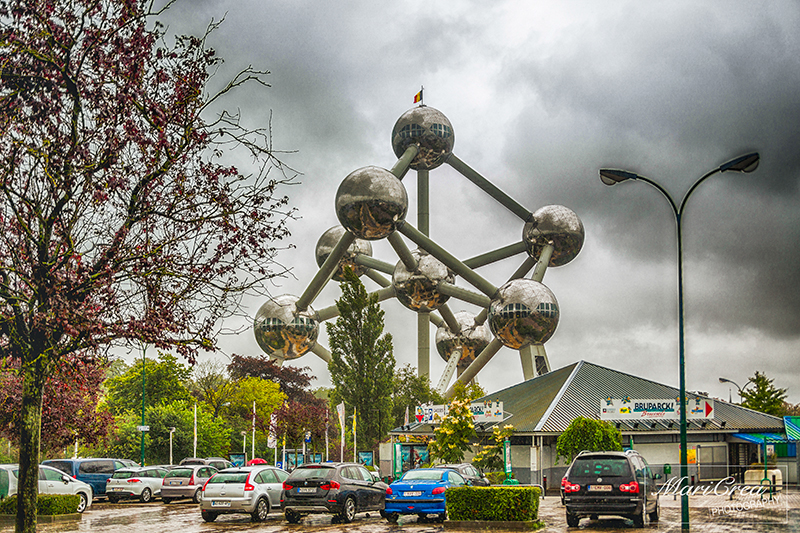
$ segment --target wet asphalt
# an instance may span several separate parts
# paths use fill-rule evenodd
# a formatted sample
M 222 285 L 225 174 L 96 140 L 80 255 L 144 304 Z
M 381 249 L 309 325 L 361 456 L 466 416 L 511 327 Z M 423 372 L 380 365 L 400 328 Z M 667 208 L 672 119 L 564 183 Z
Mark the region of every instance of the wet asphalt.
M 69 532 L 116 533 L 202 533 L 255 530 L 266 533 L 281 532 L 376 533 L 428 533 L 450 531 L 476 531 L 477 527 L 472 526 L 462 529 L 454 529 L 452 524 L 428 523 L 418 521 L 416 516 L 402 517 L 397 525 L 390 524 L 376 513 L 359 514 L 351 524 L 333 523 L 331 515 L 313 515 L 305 517 L 299 525 L 288 524 L 281 513 L 272 513 L 265 522 L 253 523 L 248 515 L 221 515 L 213 524 L 202 521 L 198 506 L 190 503 L 174 503 L 166 505 L 158 501 L 148 504 L 129 502 L 112 504 L 98 500 L 78 519 L 39 523 L 37 531 L 45 533 Z M 691 497 L 690 502 L 690 517 L 691 531 L 700 533 L 767 532 L 800 532 L 800 491 L 793 489 L 776 496 L 774 500 L 747 501 L 718 497 Z M 631 521 L 612 517 L 601 517 L 596 520 L 582 519 L 579 528 L 567 528 L 565 518 L 565 511 L 557 496 L 547 496 L 540 504 L 540 518 L 546 525 L 537 531 L 545 533 L 569 531 L 593 531 L 610 532 L 635 530 Z M 680 515 L 680 498 L 661 497 L 661 517 L 659 522 L 646 524 L 644 531 L 681 532 Z M 14 531 L 13 522 L 0 522 L 0 533 Z M 498 533 L 516 531 L 508 528 L 491 528 Z

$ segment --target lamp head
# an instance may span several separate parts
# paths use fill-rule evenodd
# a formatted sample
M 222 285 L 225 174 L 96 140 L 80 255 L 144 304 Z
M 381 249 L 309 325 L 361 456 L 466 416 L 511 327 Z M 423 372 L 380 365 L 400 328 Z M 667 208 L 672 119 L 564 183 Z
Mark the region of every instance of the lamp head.
M 613 169 L 600 169 L 599 174 L 602 182 L 607 185 L 612 186 L 623 181 L 631 179 L 635 180 L 639 178 L 637 174 L 623 170 Z
M 730 380 L 722 377 L 718 377 L 720 383 L 732 382 Z
M 746 173 L 750 173 L 757 169 L 760 159 L 759 153 L 755 152 L 753 153 L 747 154 L 734 159 L 725 163 L 719 167 L 719 172 L 734 171 Z

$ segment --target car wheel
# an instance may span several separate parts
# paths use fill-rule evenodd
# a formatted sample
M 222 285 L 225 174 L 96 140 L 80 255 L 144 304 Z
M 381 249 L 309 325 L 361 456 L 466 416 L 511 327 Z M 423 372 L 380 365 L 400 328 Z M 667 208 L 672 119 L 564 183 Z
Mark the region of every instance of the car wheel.
M 109 503 L 113 503 L 115 504 L 119 502 L 119 498 L 117 496 L 113 496 L 109 495 L 108 497 L 107 495 L 108 501 Z
M 152 493 L 150 489 L 146 487 L 142 490 L 142 492 L 139 498 L 142 503 L 149 503 L 152 499 Z
M 251 516 L 253 522 L 261 522 L 266 520 L 270 510 L 269 505 L 265 498 L 260 498 L 257 502 L 254 510 Z
M 654 523 L 659 521 L 659 514 L 660 510 L 658 501 L 656 501 L 656 503 L 655 508 L 653 512 L 649 513 L 649 518 L 651 523 Z
M 392 513 L 386 513 L 386 518 L 388 522 L 395 524 L 398 522 L 399 518 L 399 513 L 394 512 Z
M 83 493 L 77 493 L 80 498 L 80 500 L 77 509 L 77 513 L 83 513 L 86 509 L 88 505 L 88 500 L 87 496 Z
M 295 524 L 299 523 L 301 519 L 301 515 L 298 513 L 294 511 L 290 510 L 286 510 L 285 513 L 285 520 L 291 524 Z
M 568 527 L 578 527 L 579 525 L 580 517 L 571 513 L 567 512 L 566 515 L 566 520 Z
M 208 522 L 212 522 L 215 521 L 218 515 L 214 512 L 203 510 L 202 509 L 201 514 L 201 515 L 204 521 Z
M 633 523 L 634 523 L 634 527 L 639 528 L 643 528 L 645 520 L 644 519 L 646 512 L 646 507 L 644 503 L 642 505 L 642 510 L 637 514 L 632 517 Z
M 345 500 L 344 505 L 342 511 L 340 515 L 344 523 L 350 523 L 354 520 L 356 513 L 356 500 L 351 496 Z
M 162 502 L 165 504 L 170 504 L 173 500 L 172 498 L 164 497 L 162 497 Z
M 194 493 L 192 497 L 192 499 L 193 503 L 198 504 L 200 503 L 201 497 L 201 490 L 199 487 Z

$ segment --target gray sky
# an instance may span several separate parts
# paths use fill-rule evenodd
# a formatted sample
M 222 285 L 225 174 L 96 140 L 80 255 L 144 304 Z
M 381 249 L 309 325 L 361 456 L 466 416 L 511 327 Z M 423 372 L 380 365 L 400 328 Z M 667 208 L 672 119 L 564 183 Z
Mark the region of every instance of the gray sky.
M 676 245 L 674 217 L 664 197 L 641 181 L 605 187 L 597 176 L 599 167 L 625 168 L 660 182 L 678 202 L 697 178 L 735 156 L 759 150 L 762 162 L 754 174 L 725 173 L 710 178 L 692 195 L 683 217 L 684 243 L 687 387 L 728 399 L 729 387 L 718 382 L 721 375 L 743 385 L 758 369 L 789 390 L 789 401 L 800 402 L 800 208 L 800 33 L 800 4 L 794 1 L 550 2 L 306 1 L 182 0 L 163 18 L 174 32 L 200 33 L 211 19 L 226 19 L 209 41 L 227 61 L 219 73 L 220 82 L 248 65 L 269 70 L 271 88 L 236 92 L 227 107 L 240 109 L 251 127 L 267 126 L 271 114 L 275 149 L 297 150 L 283 159 L 303 174 L 288 192 L 301 217 L 291 224 L 293 249 L 278 256 L 281 263 L 292 266 L 295 277 L 277 280 L 270 293 L 301 295 L 317 270 L 313 251 L 320 234 L 338 223 L 334 210 L 335 193 L 344 176 L 367 164 L 390 168 L 396 160 L 389 139 L 394 122 L 413 105 L 413 96 L 424 84 L 425 104 L 443 112 L 455 128 L 455 154 L 532 212 L 548 204 L 566 205 L 578 214 L 587 230 L 583 250 L 572 263 L 548 270 L 543 282 L 556 294 L 561 310 L 560 326 L 545 346 L 553 369 L 583 359 L 670 385 L 678 386 Z M 520 240 L 523 223 L 446 165 L 431 172 L 431 237 L 462 260 Z M 416 363 L 416 317 L 395 300 L 384 305 L 398 363 Z M 523 380 L 517 352 L 503 348 L 479 375 L 479 382 L 490 392 Z M 220 340 L 224 353 L 259 354 L 251 329 Z M 518 256 L 479 272 L 499 286 L 524 259 Z M 293 363 L 311 367 L 321 386 L 330 384 L 325 364 L 311 353 Z M 411 201 L 408 220 L 416 225 L 416 182 L 411 173 L 405 182 Z M 332 305 L 340 290 L 332 283 L 313 305 L 317 309 Z M 373 243 L 376 258 L 393 263 L 398 260 L 387 242 Z M 430 371 L 435 384 L 445 362 L 433 352 Z M 453 311 L 473 307 L 450 300 Z M 254 300 L 248 309 L 253 316 L 262 302 Z M 364 278 L 369 291 L 378 286 Z

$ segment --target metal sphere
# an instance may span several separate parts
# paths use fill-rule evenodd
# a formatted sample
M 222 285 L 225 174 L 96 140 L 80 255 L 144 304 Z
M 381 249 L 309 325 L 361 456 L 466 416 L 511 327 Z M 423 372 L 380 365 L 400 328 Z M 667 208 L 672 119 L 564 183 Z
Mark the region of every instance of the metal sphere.
M 408 196 L 402 182 L 389 171 L 375 166 L 369 166 L 353 171 L 343 180 L 338 189 L 336 196 L 336 214 L 343 227 L 359 238 L 369 240 L 378 240 L 386 237 L 398 229 L 403 222 L 408 209 Z
M 369 242 L 361 239 L 356 239 L 347 249 L 332 277 L 336 281 L 344 281 L 344 268 L 349 266 L 358 277 L 366 273 L 366 268 L 360 265 L 355 262 L 355 257 L 360 254 L 372 256 L 372 247 Z M 346 230 L 341 226 L 335 226 L 326 231 L 320 238 L 317 243 L 315 253 L 317 265 L 321 267 L 343 235 Z
M 430 170 L 442 165 L 452 152 L 455 140 L 454 132 L 451 123 L 444 114 L 434 108 L 422 106 L 413 108 L 403 114 L 397 121 L 392 132 L 392 146 L 397 158 L 401 157 L 409 145 L 416 143 L 419 147 L 419 152 L 409 166 L 415 170 Z
M 257 342 L 263 351 L 273 358 L 284 360 L 296 359 L 306 353 L 315 345 L 319 330 L 319 322 L 317 312 L 310 308 L 298 313 L 295 304 L 299 297 L 287 294 L 270 299 L 261 306 L 257 312 L 254 321 L 254 331 Z
M 465 311 L 460 311 L 454 315 L 461 328 L 457 334 L 452 332 L 446 323 L 437 329 L 435 340 L 437 351 L 444 360 L 448 361 L 455 350 L 461 350 L 461 355 L 458 364 L 458 368 L 461 372 L 466 369 L 484 349 L 488 346 L 493 336 L 485 324 L 475 324 L 475 314 Z
M 437 309 L 443 305 L 450 297 L 438 292 L 438 284 L 442 281 L 454 283 L 454 273 L 438 260 L 423 250 L 417 249 L 410 252 L 417 262 L 417 268 L 412 272 L 407 269 L 402 261 L 398 262 L 393 273 L 392 281 L 396 294 L 397 299 L 406 307 L 416 312 L 427 312 Z
M 488 315 L 489 326 L 493 334 L 506 346 L 513 349 L 519 349 L 531 344 L 543 344 L 552 336 L 558 324 L 559 310 L 555 295 L 543 284 L 527 278 L 511 280 L 501 287 L 496 298 L 492 300 Z
M 544 246 L 551 243 L 554 248 L 548 266 L 561 266 L 573 260 L 581 250 L 585 236 L 583 224 L 579 218 L 573 211 L 566 207 L 558 205 L 551 205 L 540 208 L 533 215 L 533 219 L 524 225 L 522 237 L 528 252 L 531 257 L 538 259 Z

